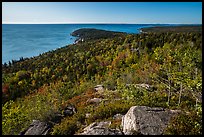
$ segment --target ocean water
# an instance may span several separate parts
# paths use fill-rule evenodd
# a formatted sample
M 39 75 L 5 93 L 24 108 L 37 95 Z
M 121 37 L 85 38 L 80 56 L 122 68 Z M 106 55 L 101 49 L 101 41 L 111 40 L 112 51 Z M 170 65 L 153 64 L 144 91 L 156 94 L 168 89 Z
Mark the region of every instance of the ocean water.
M 22 57 L 29 57 L 38 56 L 38 55 L 48 51 L 52 50 L 65 46 L 74 42 L 76 38 L 71 36 L 70 34 L 75 30 L 82 28 L 93 28 L 106 30 L 122 32 L 131 33 L 139 33 L 138 29 L 146 27 L 159 26 L 166 26 L 170 24 L 2 24 L 2 64 L 9 61 L 14 60 L 19 60 L 21 56 Z

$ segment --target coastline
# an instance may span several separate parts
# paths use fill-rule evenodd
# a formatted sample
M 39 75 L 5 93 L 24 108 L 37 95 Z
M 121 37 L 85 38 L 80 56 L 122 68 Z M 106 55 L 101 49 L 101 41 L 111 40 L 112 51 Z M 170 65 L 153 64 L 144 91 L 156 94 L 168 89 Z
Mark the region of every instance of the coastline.
M 109 31 L 101 29 L 89 28 L 81 28 L 79 29 L 78 29 L 74 31 L 70 34 L 71 36 L 76 37 L 76 39 L 74 43 L 74 44 L 88 40 L 102 39 L 105 38 L 105 39 L 108 38 L 112 38 L 118 36 L 126 35 L 128 33 L 116 31 Z
M 54 50 L 58 48 L 63 47 L 70 44 L 74 44 L 75 38 L 69 35 L 75 30 L 82 28 L 93 28 L 114 31 L 132 33 L 139 33 L 136 29 L 142 26 L 146 26 L 149 24 L 105 24 L 107 23 L 99 24 L 86 24 L 82 23 L 80 24 L 2 24 L 2 63 L 9 63 L 9 61 L 15 60 L 19 60 L 21 57 L 26 58 L 34 57 L 49 51 Z
M 41 48 L 37 49 L 37 48 L 34 49 L 41 52 L 36 53 L 32 50 L 31 52 L 30 49 L 27 53 L 27 51 L 22 54 L 20 49 L 19 47 L 19 53 L 17 53 L 16 49 L 14 54 L 13 52 L 15 51 L 9 49 L 12 49 L 18 44 L 22 45 L 22 48 L 27 45 L 32 46 L 30 47 L 42 47 L 42 45 L 40 45 L 45 43 L 44 39 L 43 41 L 40 41 L 40 43 L 36 45 L 34 42 L 25 44 L 20 41 L 18 42 L 14 41 L 11 43 L 15 43 L 14 46 L 14 47 L 9 47 L 5 48 L 8 42 L 10 43 L 11 41 L 5 41 L 4 42 L 4 37 L 2 37 L 3 40 L 2 40 L 4 44 L 2 44 L 2 51 L 4 54 L 2 58 L 2 64 L 4 63 L 8 63 L 13 60 L 18 61 L 21 57 L 26 58 L 30 58 L 38 56 L 41 54 L 64 47 L 71 44 L 76 44 L 79 42 L 84 41 L 87 39 L 82 39 L 75 36 L 75 38 L 70 38 L 70 40 L 69 41 L 69 36 L 67 36 L 67 31 L 69 35 L 74 31 L 78 29 L 86 28 L 86 27 L 98 29 L 99 29 L 104 26 L 100 26 L 100 24 L 95 25 L 97 26 L 91 26 L 91 24 L 87 25 L 88 26 L 82 24 L 82 26 L 81 26 L 76 27 L 75 25 L 73 29 L 65 29 L 66 32 L 60 33 L 60 35 L 63 34 L 59 37 L 65 37 L 66 40 L 59 41 L 59 42 L 55 40 L 51 42 L 49 41 L 47 41 L 47 45 L 43 45 L 43 49 Z M 106 30 L 111 28 L 112 27 L 113 27 L 112 30 L 108 30 L 111 32 L 120 32 L 122 31 L 129 34 L 145 34 L 149 32 L 146 30 L 153 28 L 163 28 L 162 26 L 166 27 L 168 25 L 167 27 L 173 27 L 175 26 L 175 24 L 146 24 L 143 26 L 142 27 L 143 24 L 129 24 L 131 25 L 129 29 L 126 30 L 125 28 L 129 26 L 122 26 L 122 28 L 118 28 L 118 30 L 116 28 L 117 25 L 122 25 L 120 24 L 116 24 L 113 26 L 107 26 L 102 30 Z M 197 24 L 183 25 L 179 25 L 177 23 L 176 26 L 202 26 Z M 46 24 L 42 25 L 39 26 L 42 27 L 42 32 L 44 28 L 49 28 L 51 24 L 49 26 L 45 26 Z M 12 58 L 10 57 L 6 57 L 10 55 L 5 54 L 7 53 L 12 54 Z M 13 36 L 14 32 L 13 34 L 8 33 L 7 35 L 14 37 Z M 34 41 L 34 39 L 29 38 L 28 41 Z M 39 35 L 38 31 L 37 33 L 32 33 L 37 36 Z M 9 26 L 9 29 L 13 28 L 13 24 L 12 26 Z M 2 33 L 3 36 L 6 28 L 2 28 L 5 30 Z M 30 27 L 28 23 L 26 26 L 26 27 Z M 62 25 L 60 25 L 59 29 L 61 29 Z M 5 27 L 6 23 L 2 25 Z M 22 28 L 22 25 L 20 25 L 20 28 Z M 52 28 L 51 30 L 48 32 L 52 32 Z M 45 34 L 39 34 L 43 36 Z M 72 42 L 71 43 L 69 42 L 71 39 Z M 58 24 L 55 24 L 55 28 L 57 25 Z M 36 26 L 38 24 L 35 24 L 35 28 Z M 59 43 L 63 43 L 64 44 L 59 44 Z M 65 28 L 69 28 L 69 26 Z M 17 25 L 16 23 L 15 27 Z M 29 29 L 30 28 L 26 29 L 29 30 Z M 156 30 L 153 31 L 156 32 Z M 131 32 L 135 31 L 134 32 L 134 33 Z M 17 36 L 15 35 L 14 35 L 15 37 Z M 47 37 L 46 34 L 45 37 Z M 105 25 L 107 24 L 102 24 Z M 115 30 L 116 30 L 118 31 L 114 31 Z M 11 38 L 6 38 L 9 39 Z M 3 50 L 5 49 L 6 51 Z M 5 61 L 4 59 L 5 56 Z M 68 41 L 67 39 L 68 37 Z

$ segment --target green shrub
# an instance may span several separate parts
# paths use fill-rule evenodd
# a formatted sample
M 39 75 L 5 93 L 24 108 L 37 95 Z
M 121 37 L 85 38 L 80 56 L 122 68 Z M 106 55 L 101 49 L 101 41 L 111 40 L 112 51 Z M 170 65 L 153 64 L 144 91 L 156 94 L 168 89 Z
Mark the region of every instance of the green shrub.
M 30 77 L 30 73 L 26 71 L 22 70 L 20 71 L 19 71 L 16 73 L 16 77 L 20 80 L 25 79 Z
M 77 124 L 77 123 L 76 119 L 66 118 L 62 120 L 61 123 L 56 125 L 52 128 L 51 135 L 73 135 L 79 128 Z
M 184 113 L 179 115 L 178 116 L 173 118 L 170 123 L 165 132 L 165 134 L 172 135 L 202 135 L 202 106 L 201 109 L 197 111 L 193 111 L 188 114 Z
M 118 113 L 125 114 L 129 109 L 132 105 L 133 104 L 123 101 L 122 101 L 118 100 L 120 101 L 115 101 L 108 104 L 103 104 L 103 103 L 98 106 L 92 113 L 91 111 L 91 116 L 88 121 L 91 122 L 92 122 L 98 119 L 103 119 L 108 118 Z
M 166 101 L 167 103 L 167 95 L 166 93 L 158 92 L 151 92 L 153 93 L 149 93 L 142 97 L 141 98 L 139 102 L 138 101 L 138 105 L 143 105 L 153 107 L 162 107 L 166 108 L 167 106 Z
M 23 109 L 24 109 L 24 106 L 17 104 L 16 103 L 12 101 L 7 101 L 2 108 L 2 135 L 15 135 L 19 134 L 22 129 L 23 129 L 27 126 L 28 126 L 31 121 L 28 116 Z
M 14 102 L 15 101 L 9 101 L 5 103 L 2 107 L 2 134 L 7 135 L 14 135 L 18 134 L 32 123 L 32 120 L 37 119 L 37 120 L 46 121 L 52 120 L 52 117 L 53 119 L 55 113 L 58 112 L 59 108 L 61 104 L 61 100 L 59 94 L 54 91 L 49 91 L 54 87 L 48 88 L 49 87 L 44 87 L 43 89 L 38 92 L 39 93 L 29 95 L 22 99 L 19 99 Z
M 85 119 L 85 112 L 83 111 L 78 111 L 77 113 L 70 117 L 65 117 L 67 118 L 62 119 L 61 123 L 54 125 L 54 127 L 52 129 L 51 134 L 54 135 L 72 135 L 81 128 L 81 124 L 84 123 Z

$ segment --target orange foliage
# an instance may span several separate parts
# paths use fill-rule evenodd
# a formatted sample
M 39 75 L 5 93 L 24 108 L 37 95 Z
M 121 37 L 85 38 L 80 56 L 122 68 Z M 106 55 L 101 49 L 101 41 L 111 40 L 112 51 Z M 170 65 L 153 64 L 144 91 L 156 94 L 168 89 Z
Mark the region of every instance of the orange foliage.
M 3 94 L 8 94 L 8 88 L 9 88 L 8 84 L 6 84 L 2 86 L 2 90 Z
M 3 97 L 7 98 L 8 96 L 9 98 L 9 86 L 6 84 L 2 86 L 2 91 Z
M 64 105 L 65 107 L 67 104 L 71 104 L 77 107 L 85 107 L 87 105 L 87 101 L 88 99 L 96 97 L 95 92 L 96 91 L 92 88 L 90 88 L 86 90 L 86 92 L 81 95 L 75 96 L 67 101 L 66 102 Z

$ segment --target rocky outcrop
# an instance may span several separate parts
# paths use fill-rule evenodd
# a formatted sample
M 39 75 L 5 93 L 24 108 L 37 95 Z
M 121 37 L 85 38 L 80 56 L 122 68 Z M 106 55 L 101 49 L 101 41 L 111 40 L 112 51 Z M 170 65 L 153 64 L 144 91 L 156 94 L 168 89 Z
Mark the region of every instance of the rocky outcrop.
M 47 123 L 39 121 L 40 120 L 33 120 L 33 121 L 28 128 L 20 133 L 20 135 L 48 135 L 49 131 L 50 131 L 50 127 Z
M 74 106 L 70 105 L 66 107 L 62 110 L 62 114 L 61 112 L 56 112 L 58 113 L 53 114 L 53 119 L 52 117 L 51 122 L 56 123 L 54 124 L 59 123 L 61 122 L 61 118 L 62 119 L 65 117 L 75 115 L 73 114 L 77 113 L 77 110 Z
M 137 87 L 140 87 L 144 88 L 148 90 L 151 90 L 149 89 L 153 86 L 143 83 L 141 84 L 136 84 Z
M 56 124 L 61 122 L 61 118 L 62 119 L 67 116 L 71 116 L 78 111 L 76 109 L 74 106 L 68 106 L 63 110 L 63 114 L 59 113 L 54 114 L 53 118 L 48 122 L 51 124 L 45 123 L 47 122 L 42 122 L 38 120 L 33 120 L 33 122 L 29 125 L 30 126 L 19 134 L 21 135 L 47 135 L 49 132 L 51 128 L 51 125 Z
M 64 109 L 63 114 L 65 116 L 72 116 L 73 114 L 77 112 L 76 108 L 73 106 L 68 106 Z
M 82 38 L 77 38 L 74 42 L 74 44 L 77 44 L 84 41 L 84 39 Z
M 101 91 L 103 92 L 104 90 L 104 86 L 102 85 L 96 85 L 94 88 L 96 92 Z
M 111 129 L 107 127 L 112 123 L 109 121 L 105 121 L 107 122 L 95 122 L 91 124 L 87 127 L 83 129 L 83 132 L 78 135 L 122 135 L 122 132 L 120 130 L 116 129 Z
M 136 87 L 134 88 L 139 88 L 144 89 L 148 91 L 154 91 L 156 88 L 154 86 L 147 84 L 143 83 L 141 84 L 126 84 L 127 87 L 132 86 Z
M 179 111 L 168 110 L 163 108 L 153 108 L 145 106 L 132 106 L 126 114 L 122 119 L 122 121 L 121 126 L 122 124 L 124 134 L 129 135 L 137 134 L 148 135 L 162 135 L 170 120 L 174 115 L 179 113 Z
M 115 114 L 113 117 L 113 119 L 117 120 L 122 119 L 122 117 L 125 115 L 119 114 Z
M 85 118 L 90 118 L 91 114 L 90 113 L 86 113 L 85 116 Z
M 88 100 L 87 99 L 87 103 L 95 104 L 96 102 L 96 104 L 100 103 L 103 99 L 99 98 L 93 98 Z

